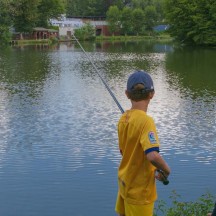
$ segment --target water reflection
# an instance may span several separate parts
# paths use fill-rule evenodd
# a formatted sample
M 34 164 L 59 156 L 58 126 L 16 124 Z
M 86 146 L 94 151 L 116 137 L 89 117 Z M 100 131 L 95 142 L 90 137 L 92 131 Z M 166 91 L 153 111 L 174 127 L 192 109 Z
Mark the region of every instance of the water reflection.
M 186 91 L 191 88 L 192 92 L 186 93 L 193 94 L 193 96 L 197 96 L 201 95 L 202 96 L 209 92 L 211 95 L 215 95 L 216 89 L 216 75 L 215 71 L 216 65 L 216 60 L 215 62 L 216 54 L 215 49 L 207 48 L 184 48 L 180 49 L 175 49 L 172 53 L 167 53 L 166 60 L 166 66 L 167 72 L 170 77 L 170 83 L 176 75 L 180 84 L 181 90 Z
M 95 45 L 96 49 L 96 51 L 102 52 L 121 53 L 144 53 L 142 52 L 149 53 L 162 53 L 169 52 L 173 50 L 172 44 L 170 43 L 166 43 L 160 42 L 162 43 L 156 43 L 153 41 L 150 40 L 144 43 L 142 42 L 144 41 L 138 41 L 130 42 L 132 41 L 118 42 L 100 42 L 102 43 L 97 42 Z M 85 48 L 86 50 L 86 47 L 84 43 Z
M 208 163 L 216 158 L 214 156 L 216 141 L 215 136 L 216 118 L 215 120 L 216 112 L 216 108 L 215 103 L 216 99 L 215 70 L 216 65 L 214 60 L 216 56 L 215 50 L 209 49 L 192 49 L 186 48 L 181 50 L 177 49 L 173 52 L 167 54 L 166 59 L 167 82 L 169 85 L 169 90 L 175 93 L 173 97 L 170 95 L 173 101 L 169 102 L 175 106 L 175 113 L 179 113 L 174 124 L 170 129 L 175 128 L 175 136 L 174 142 L 179 143 L 177 148 L 184 154 L 195 155 L 196 160 Z M 207 151 L 210 155 L 206 157 Z M 198 143 L 202 143 L 202 145 L 198 145 Z

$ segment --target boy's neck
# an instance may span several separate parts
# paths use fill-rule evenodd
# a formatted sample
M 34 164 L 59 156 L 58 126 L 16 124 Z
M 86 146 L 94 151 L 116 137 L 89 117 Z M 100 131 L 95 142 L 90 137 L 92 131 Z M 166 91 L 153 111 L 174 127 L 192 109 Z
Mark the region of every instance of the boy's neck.
M 141 110 L 147 112 L 149 102 L 151 101 L 149 100 L 144 100 L 135 102 L 137 101 L 133 101 L 131 100 L 132 105 L 131 109 L 136 109 Z

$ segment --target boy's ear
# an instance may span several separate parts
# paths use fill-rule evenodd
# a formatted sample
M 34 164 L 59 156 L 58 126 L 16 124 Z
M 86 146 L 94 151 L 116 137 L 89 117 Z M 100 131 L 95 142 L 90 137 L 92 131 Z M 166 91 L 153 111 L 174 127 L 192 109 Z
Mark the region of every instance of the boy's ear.
M 129 91 L 125 90 L 125 93 L 128 99 L 130 99 L 129 96 L 128 92 Z
M 152 92 L 150 92 L 149 97 L 151 99 L 152 99 L 155 93 L 154 91 Z

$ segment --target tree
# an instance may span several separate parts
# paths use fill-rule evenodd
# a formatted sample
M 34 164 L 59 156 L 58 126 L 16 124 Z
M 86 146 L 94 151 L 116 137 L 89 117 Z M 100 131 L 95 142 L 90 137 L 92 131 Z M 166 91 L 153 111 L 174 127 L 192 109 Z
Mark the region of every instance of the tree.
M 127 5 L 128 1 L 129 0 L 104 0 L 104 5 L 107 12 L 108 10 L 111 6 L 117 6 L 120 10 L 124 9 L 122 8 Z
M 152 0 L 132 0 L 131 2 L 134 9 L 136 8 L 140 8 L 144 10 L 146 6 L 152 5 Z
M 37 8 L 38 12 L 38 19 L 36 25 L 42 27 L 48 27 L 49 25 L 49 20 L 52 18 L 59 18 L 60 16 L 60 15 L 64 13 L 64 9 L 63 4 L 61 0 L 40 0 L 40 1 Z
M 109 4 L 107 7 L 106 0 L 81 0 L 83 1 L 77 0 L 68 0 L 67 3 L 66 12 L 67 16 L 74 16 L 72 17 L 79 16 L 105 16 L 107 9 L 108 11 Z
M 1 19 L 0 26 L 0 40 L 1 44 L 3 44 L 8 43 L 11 37 L 9 30 L 10 25 L 11 27 L 12 22 L 10 14 L 10 5 L 8 1 L 6 0 L 0 0 L 0 6 L 1 4 L 0 11 L 0 21 Z
M 77 39 L 82 40 L 94 40 L 95 38 L 95 29 L 93 25 L 92 27 L 92 25 L 88 23 L 86 24 L 82 27 L 78 29 L 76 29 L 74 34 Z
M 124 7 L 122 11 L 121 20 L 121 27 L 122 33 L 126 35 L 127 34 L 131 34 L 133 31 L 133 20 L 132 9 L 128 7 Z
M 157 19 L 157 15 L 156 8 L 153 6 L 147 6 L 144 11 L 144 16 L 145 22 L 144 20 L 145 26 L 145 30 L 149 31 L 153 31 L 153 27 L 156 25 Z
M 17 32 L 23 33 L 25 32 L 29 32 L 33 29 L 32 28 L 36 26 L 36 22 L 38 17 L 37 9 L 39 2 L 39 0 L 12 0 L 11 6 L 13 7 L 13 11 L 12 16 L 14 20 L 14 26 Z
M 123 9 L 124 5 L 124 4 L 123 0 L 114 0 L 112 4 L 110 5 L 115 6 L 117 6 L 121 11 Z
M 165 0 L 153 0 L 153 1 L 152 5 L 155 6 L 157 15 L 157 22 L 162 23 L 164 22 L 165 17 L 164 10 Z
M 166 0 L 166 16 L 167 20 L 170 25 L 170 34 L 174 37 L 179 41 L 189 44 L 204 45 L 215 45 L 216 43 L 216 4 L 215 0 L 195 0 L 191 1 L 183 0 Z
M 78 0 L 68 0 L 67 2 L 66 11 L 66 15 L 69 16 L 81 16 L 81 6 L 83 1 L 81 1 L 81 2 Z M 78 3 L 80 2 L 80 4 Z
M 133 19 L 133 27 L 134 31 L 138 36 L 138 34 L 142 34 L 144 30 L 145 26 L 144 25 L 144 11 L 142 9 L 138 8 L 136 9 L 134 9 L 132 13 Z
M 111 6 L 108 11 L 107 14 L 107 19 L 109 27 L 110 32 L 111 32 L 113 35 L 115 31 L 116 32 L 120 30 L 120 22 L 121 16 L 120 11 L 117 6 Z
M 195 14 L 192 18 L 195 24 L 194 28 L 189 32 L 188 32 L 187 36 L 189 37 L 191 36 L 194 43 L 199 45 L 204 44 L 216 44 L 216 2 L 211 0 L 205 1 L 207 0 L 196 0 L 196 5 Z

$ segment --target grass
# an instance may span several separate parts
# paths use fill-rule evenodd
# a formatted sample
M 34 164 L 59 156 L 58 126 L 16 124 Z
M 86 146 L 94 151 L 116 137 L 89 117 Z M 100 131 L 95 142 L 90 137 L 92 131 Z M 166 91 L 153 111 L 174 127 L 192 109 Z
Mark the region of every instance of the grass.
M 96 41 L 113 41 L 111 42 L 116 41 L 138 41 L 145 40 L 162 41 L 172 41 L 172 37 L 171 39 L 170 35 L 166 34 L 157 34 L 159 35 L 151 36 L 139 36 L 141 35 L 135 36 L 127 36 L 129 35 L 121 36 L 123 35 L 115 36 L 98 36 L 96 37 Z
M 17 45 L 28 45 L 43 44 L 51 44 L 52 42 L 51 40 L 47 39 L 43 39 L 39 40 L 14 40 L 10 43 Z
M 207 193 L 203 195 L 193 202 L 181 202 L 179 199 L 182 197 L 179 195 L 174 191 L 173 191 L 171 196 L 170 197 L 172 203 L 170 207 L 168 207 L 167 203 L 161 200 L 160 200 L 156 203 L 154 216 L 206 216 L 208 212 L 212 212 L 214 205 L 215 201 L 215 197 L 209 193 Z

